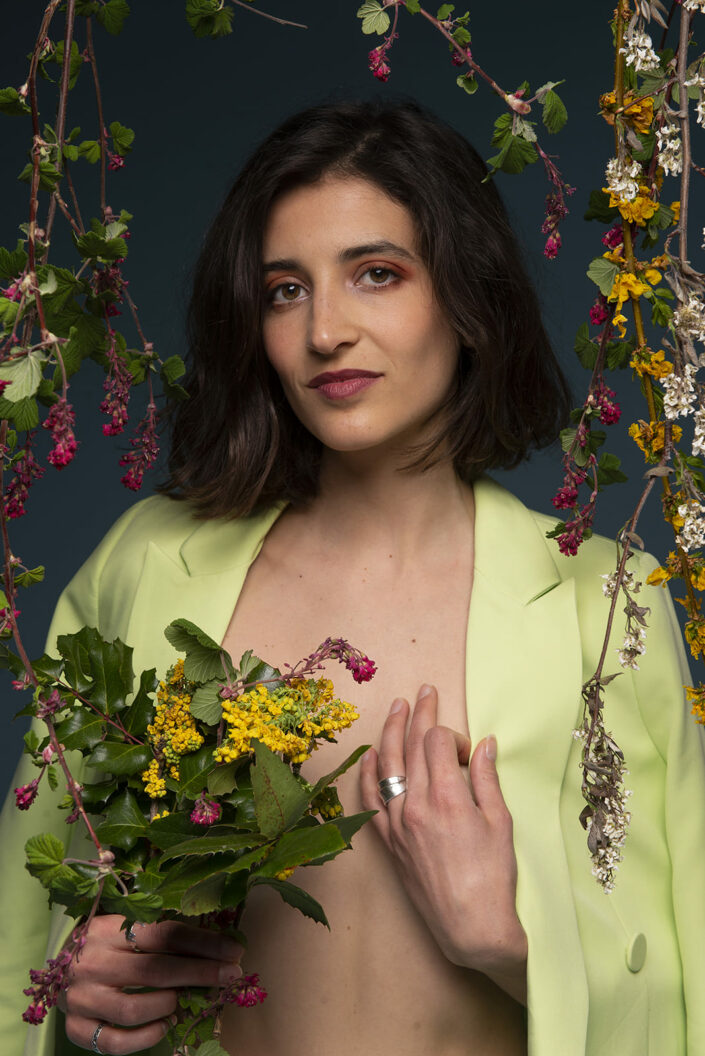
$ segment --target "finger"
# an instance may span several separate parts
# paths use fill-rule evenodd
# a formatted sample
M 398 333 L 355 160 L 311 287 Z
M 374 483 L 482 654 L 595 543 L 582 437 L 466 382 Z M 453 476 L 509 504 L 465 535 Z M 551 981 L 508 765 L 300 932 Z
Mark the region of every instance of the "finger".
M 408 701 L 398 697 L 393 703 L 384 725 L 378 758 L 378 781 L 389 777 L 406 775 L 404 743 L 409 707 Z M 378 792 L 379 802 L 387 813 L 390 823 L 401 816 L 405 794 L 400 794 L 395 796 L 385 804 Z
M 90 968 L 86 965 L 82 973 L 78 968 L 74 974 L 75 983 L 82 985 L 98 983 L 121 988 L 128 987 L 144 987 L 165 989 L 195 986 L 222 986 L 243 975 L 239 963 L 215 960 L 202 957 L 171 955 L 159 953 L 135 952 L 134 951 L 114 952 L 109 956 L 91 958 Z
M 135 925 L 136 944 L 140 952 L 168 952 L 182 955 L 201 957 L 230 962 L 239 962 L 244 951 L 242 945 L 225 934 L 176 921 L 162 921 L 156 923 Z M 123 932 L 115 945 L 119 948 L 135 948 L 127 940 L 127 935 Z
M 113 987 L 94 983 L 89 986 L 78 985 L 70 987 L 67 993 L 67 1010 L 70 1015 L 90 1020 L 94 1018 L 97 1008 L 106 1021 L 121 1027 L 134 1027 L 151 1023 L 158 1020 L 166 1020 L 177 1008 L 177 993 L 176 989 L 164 990 L 155 990 L 143 993 L 125 993 Z
M 444 726 L 436 726 L 427 731 L 424 741 L 424 747 L 428 768 L 430 785 L 434 787 L 437 792 L 444 789 L 456 792 L 464 800 L 468 798 L 468 791 L 472 792 L 469 798 L 473 801 L 472 789 L 468 789 L 468 784 L 460 769 L 461 760 L 469 751 L 470 743 L 468 739 L 456 731 Z
M 360 784 L 362 805 L 365 810 L 376 810 L 377 814 L 372 819 L 372 824 L 385 842 L 389 843 L 389 817 L 387 812 L 384 808 L 379 794 L 378 783 L 378 759 L 376 750 L 371 748 L 362 756 L 360 772 Z
M 162 1019 L 153 1023 L 130 1030 L 120 1029 L 107 1024 L 103 1024 L 96 1041 L 99 1051 L 109 1056 L 123 1056 L 156 1046 L 165 1035 L 170 1025 Z M 66 1016 L 66 1034 L 69 1040 L 82 1048 L 95 1051 L 95 1047 L 92 1043 L 99 1023 L 96 1019 L 73 1016 Z
M 477 746 L 470 762 L 470 776 L 475 799 L 480 809 L 489 820 L 509 817 L 509 812 L 502 794 L 495 762 L 497 751 L 496 738 L 491 735 L 482 740 Z
M 424 746 L 424 739 L 428 730 L 437 724 L 438 693 L 434 686 L 423 684 L 419 691 L 413 713 L 405 748 L 406 772 L 409 786 L 420 793 L 425 791 L 429 781 L 429 777 Z

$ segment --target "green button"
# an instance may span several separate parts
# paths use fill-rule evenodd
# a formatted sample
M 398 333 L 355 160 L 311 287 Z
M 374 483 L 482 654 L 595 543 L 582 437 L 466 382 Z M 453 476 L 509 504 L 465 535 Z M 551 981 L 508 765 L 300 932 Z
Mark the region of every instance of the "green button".
M 627 967 L 631 972 L 636 973 L 641 970 L 645 962 L 647 950 L 647 941 L 644 933 L 637 933 L 633 938 L 627 949 L 626 956 Z

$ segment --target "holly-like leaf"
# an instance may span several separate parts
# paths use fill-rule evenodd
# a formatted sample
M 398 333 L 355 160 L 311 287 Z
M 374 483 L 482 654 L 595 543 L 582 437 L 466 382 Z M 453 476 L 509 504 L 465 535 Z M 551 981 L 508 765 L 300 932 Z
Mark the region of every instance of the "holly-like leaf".
M 147 835 L 149 831 L 149 826 L 130 791 L 126 789 L 112 800 L 106 812 L 104 821 L 97 827 L 96 834 L 101 842 L 128 850 L 133 846 L 139 837 Z
M 229 656 L 222 647 L 188 619 L 181 618 L 174 621 L 165 629 L 164 633 L 167 639 L 177 651 L 186 653 L 184 661 L 184 673 L 186 678 L 195 682 L 207 682 L 225 674 L 224 662 L 226 664 L 230 675 L 234 674 Z
M 104 734 L 106 724 L 102 718 L 90 709 L 83 707 L 75 707 L 67 718 L 57 726 L 56 733 L 59 743 L 63 744 L 67 749 L 79 749 L 92 748 L 100 742 Z
M 277 891 L 285 902 L 295 908 L 308 917 L 330 929 L 329 923 L 322 907 L 307 891 L 287 881 L 279 880 L 273 877 L 258 877 L 253 881 L 253 886 L 257 884 L 265 884 Z
M 542 117 L 543 122 L 549 133 L 556 133 L 565 125 L 568 116 L 566 108 L 563 102 L 553 89 L 549 89 L 542 100 L 543 104 Z
M 121 32 L 124 22 L 130 11 L 128 3 L 124 0 L 109 0 L 103 6 L 99 6 L 96 15 L 97 20 L 111 35 L 117 35 Z
M 215 876 L 219 877 L 218 886 L 221 891 L 226 878 L 221 859 L 208 858 L 176 864 L 166 875 L 162 884 L 157 890 L 158 896 L 162 899 L 164 908 L 182 911 L 182 900 L 188 891 L 198 885 L 203 881 Z
M 94 750 L 87 760 L 87 764 L 102 772 L 106 772 L 116 775 L 127 775 L 139 772 L 147 768 L 153 756 L 150 748 L 143 745 L 134 745 L 119 741 L 102 741 Z
M 59 651 L 66 661 L 65 668 L 66 677 L 70 684 L 82 694 L 87 693 L 90 699 L 97 707 L 111 715 L 125 707 L 127 697 L 132 691 L 133 682 L 132 659 L 132 649 L 118 639 L 108 644 L 94 628 L 83 627 L 77 634 L 59 636 L 56 643 Z
M 379 35 L 386 33 L 390 25 L 390 20 L 389 16 L 383 8 L 379 0 L 366 0 L 357 11 L 357 17 L 362 20 L 362 33 L 369 35 L 375 33 Z
M 188 708 L 194 717 L 208 725 L 215 725 L 220 721 L 222 714 L 222 700 L 220 693 L 223 683 L 216 680 L 211 680 L 195 690 Z
M 148 835 L 151 843 L 159 849 L 166 849 L 176 844 L 184 842 L 187 838 L 201 835 L 202 831 L 200 827 L 191 822 L 185 814 L 171 814 L 153 821 L 149 825 Z
M 266 836 L 271 838 L 291 827 L 304 813 L 309 803 L 309 798 L 304 788 L 292 773 L 288 765 L 267 747 L 259 742 L 254 740 L 255 756 L 255 763 L 250 769 L 257 821 L 261 832 Z
M 601 293 L 605 296 L 609 295 L 619 272 L 618 265 L 601 256 L 593 259 L 587 271 L 587 275 L 598 287 Z
M 258 834 L 250 833 L 233 833 L 228 834 L 210 835 L 197 837 L 175 844 L 167 849 L 160 859 L 160 867 L 166 862 L 177 857 L 209 856 L 218 853 L 228 853 L 239 852 L 260 846 L 264 841 Z
M 185 755 L 179 761 L 179 792 L 191 799 L 195 799 L 205 790 L 209 773 L 214 769 L 215 765 L 212 746 L 205 745 L 196 752 Z
M 154 702 L 149 694 L 155 691 L 157 685 L 156 670 L 153 668 L 143 672 L 140 678 L 140 687 L 134 699 L 126 711 L 123 721 L 127 730 L 134 735 L 139 737 L 146 733 L 147 727 L 153 720 L 154 712 Z
M 272 877 L 283 870 L 310 863 L 322 857 L 327 857 L 345 849 L 348 846 L 336 826 L 330 823 L 311 827 L 299 828 L 284 833 L 278 841 L 272 852 L 257 869 L 257 875 Z
M 32 666 L 35 673 L 40 680 L 51 681 L 55 681 L 60 679 L 63 671 L 63 660 L 59 658 L 54 658 L 45 652 L 41 657 L 36 660 L 32 661 Z

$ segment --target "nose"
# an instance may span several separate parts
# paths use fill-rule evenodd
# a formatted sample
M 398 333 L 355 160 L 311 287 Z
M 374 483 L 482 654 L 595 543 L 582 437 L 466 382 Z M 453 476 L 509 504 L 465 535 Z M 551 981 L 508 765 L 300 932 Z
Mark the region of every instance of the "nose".
M 335 287 L 331 284 L 313 291 L 307 337 L 310 350 L 323 355 L 331 355 L 341 348 L 355 344 L 359 336 L 359 329 L 354 306 L 349 295 L 345 289 Z

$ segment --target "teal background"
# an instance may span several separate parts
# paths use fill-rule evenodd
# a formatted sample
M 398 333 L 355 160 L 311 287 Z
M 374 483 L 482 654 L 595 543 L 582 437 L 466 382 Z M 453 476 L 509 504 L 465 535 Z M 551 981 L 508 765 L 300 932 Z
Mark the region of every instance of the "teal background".
M 326 99 L 413 96 L 455 125 L 488 158 L 492 123 L 503 107 L 484 84 L 473 98 L 458 89 L 446 44 L 420 16 L 399 15 L 399 36 L 388 58 L 393 72 L 387 85 L 377 82 L 367 70 L 367 52 L 379 39 L 363 37 L 355 14 L 359 0 L 261 0 L 265 11 L 309 25 L 307 30 L 278 25 L 249 10 L 236 7 L 231 37 L 195 40 L 184 18 L 183 4 L 168 0 L 137 1 L 121 35 L 113 38 L 98 26 L 94 27 L 106 122 L 117 120 L 136 131 L 134 149 L 122 171 L 108 175 L 108 202 L 116 213 L 123 207 L 133 213 L 129 257 L 123 269 L 144 330 L 162 357 L 184 352 L 183 323 L 191 272 L 203 233 L 243 160 L 265 134 L 289 113 Z M 547 185 L 539 163 L 518 177 L 501 174 L 496 178 L 526 252 L 529 270 L 539 290 L 550 334 L 579 403 L 589 378 L 572 353 L 574 335 L 597 291 L 584 274 L 589 260 L 601 252 L 602 225 L 582 222 L 590 190 L 601 185 L 613 135 L 598 113 L 597 95 L 611 87 L 611 1 L 570 5 L 570 18 L 559 17 L 556 3 L 473 4 L 470 23 L 474 57 L 501 86 L 511 91 L 527 78 L 534 89 L 548 80 L 567 82 L 558 89 L 568 108 L 570 122 L 558 136 L 540 135 L 545 150 L 560 155 L 559 168 L 576 190 L 562 232 L 565 247 L 556 261 L 545 261 L 540 228 Z M 127 449 L 127 436 L 106 440 L 101 432 L 102 371 L 90 361 L 70 383 L 80 449 L 74 464 L 59 473 L 50 465 L 29 500 L 27 516 L 10 524 L 13 549 L 27 566 L 46 564 L 46 582 L 21 595 L 21 626 L 29 655 L 39 655 L 57 595 L 119 513 L 136 499 L 120 485 L 119 455 Z M 643 458 L 626 436 L 626 423 L 646 414 L 645 403 L 626 370 L 608 380 L 623 407 L 622 423 L 609 429 L 605 448 L 618 453 L 631 480 L 600 495 L 595 530 L 612 537 L 630 514 L 641 488 Z M 15 181 L 31 146 L 30 119 L 0 116 L 0 244 L 12 247 L 28 212 L 28 185 Z M 4 13 L 1 48 L 2 84 L 18 87 L 26 78 L 28 59 L 45 4 L 42 0 L 25 0 Z M 497 478 L 533 508 L 551 513 L 551 499 L 563 476 L 556 448 Z M 0 763 L 6 783 L 11 778 L 26 722 L 10 718 L 23 702 L 4 677 Z M 82 126 L 81 138 L 96 138 L 97 126 L 89 67 L 85 65 L 71 97 L 67 127 Z M 664 556 L 671 544 L 655 490 L 639 528 L 649 550 Z M 85 220 L 98 212 L 98 168 L 79 161 L 73 167 Z M 61 218 L 57 220 L 51 260 L 66 267 L 78 261 Z M 695 183 L 690 259 L 701 268 L 702 203 Z M 126 311 L 117 324 L 133 342 L 135 333 Z M 664 201 L 678 198 L 678 182 L 671 178 Z M 53 123 L 53 114 L 45 92 L 42 118 Z M 139 419 L 144 400 L 134 397 L 133 423 Z M 56 17 L 53 37 L 61 36 L 62 16 Z M 157 474 L 143 486 L 142 496 L 149 494 Z M 79 46 L 83 47 L 83 19 L 78 19 Z M 696 155 L 701 130 L 694 125 Z

